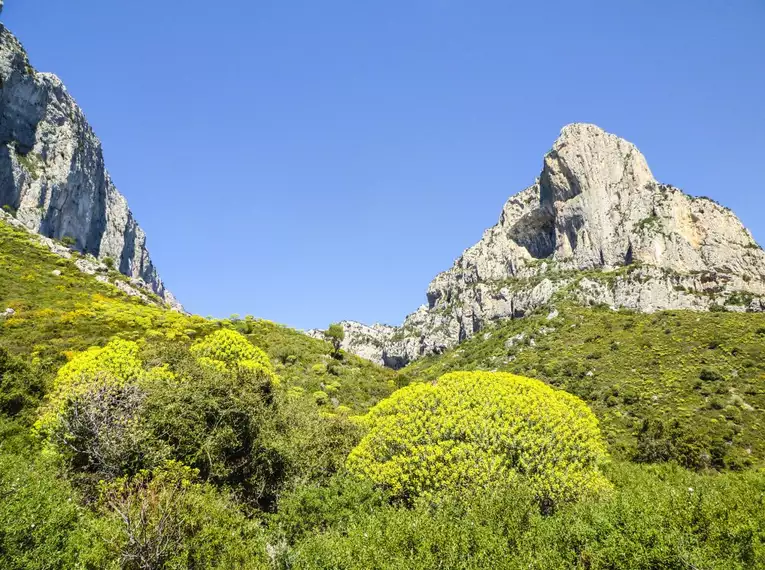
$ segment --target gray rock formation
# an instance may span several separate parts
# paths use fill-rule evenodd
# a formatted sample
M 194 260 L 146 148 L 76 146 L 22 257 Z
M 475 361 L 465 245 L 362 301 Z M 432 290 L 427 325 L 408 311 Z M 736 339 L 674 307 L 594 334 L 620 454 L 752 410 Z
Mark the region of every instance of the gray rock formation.
M 633 144 L 586 123 L 566 126 L 545 158 L 542 171 L 536 183 L 507 200 L 497 225 L 487 230 L 477 244 L 466 250 L 450 269 L 437 276 L 427 289 L 427 304 L 408 316 L 401 328 L 346 324 L 346 349 L 379 362 L 397 367 L 426 354 L 439 353 L 476 333 L 492 321 L 518 317 L 559 300 L 571 299 L 584 304 L 605 304 L 613 308 L 628 308 L 648 312 L 665 309 L 707 310 L 718 304 L 732 310 L 765 311 L 765 253 L 732 211 L 706 198 L 695 198 L 655 180 L 643 156 Z
M 343 326 L 345 333 L 345 338 L 341 344 L 341 349 L 355 354 L 363 358 L 392 367 L 397 367 L 397 361 L 388 359 L 385 349 L 396 331 L 395 327 L 382 324 L 377 324 L 370 326 L 353 321 L 343 321 L 339 323 Z M 325 340 L 324 331 L 319 329 L 306 330 L 307 335 L 321 340 Z
M 178 311 L 183 312 L 183 308 L 167 291 L 164 298 L 159 297 L 148 283 L 137 277 L 130 277 L 119 274 L 114 269 L 90 254 L 77 254 L 59 242 L 38 233 L 4 211 L 0 209 L 0 223 L 4 223 L 27 232 L 31 241 L 47 249 L 53 254 L 66 259 L 75 259 L 73 265 L 78 271 L 90 275 L 94 275 L 96 280 L 102 283 L 114 286 L 127 295 L 141 299 L 144 303 L 171 308 Z M 62 275 L 62 271 L 57 269 L 52 271 L 53 275 L 58 276 Z
M 118 192 L 105 168 L 101 144 L 88 124 L 82 112 L 59 79 L 51 74 L 36 72 L 30 65 L 26 54 L 19 41 L 0 23 L 0 206 L 11 212 L 27 227 L 47 237 L 70 242 L 78 250 L 101 259 L 111 258 L 119 271 L 128 277 L 142 279 L 158 295 L 172 304 L 177 304 L 160 279 L 146 248 L 146 237 L 131 213 L 124 197 Z

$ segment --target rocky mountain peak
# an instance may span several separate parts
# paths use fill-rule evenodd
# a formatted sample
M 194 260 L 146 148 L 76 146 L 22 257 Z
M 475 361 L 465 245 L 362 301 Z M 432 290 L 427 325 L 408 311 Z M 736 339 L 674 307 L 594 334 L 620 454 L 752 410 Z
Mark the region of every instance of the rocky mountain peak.
M 63 241 L 75 249 L 105 261 L 130 278 L 144 281 L 151 290 L 176 308 L 180 307 L 161 280 L 146 248 L 146 237 L 128 207 L 126 199 L 116 188 L 106 169 L 101 144 L 79 108 L 63 84 L 55 75 L 37 72 L 31 65 L 21 43 L 0 23 L 0 205 L 25 227 L 45 237 Z
M 500 319 L 521 317 L 530 312 L 566 299 L 650 312 L 665 309 L 707 310 L 716 307 L 738 310 L 763 311 L 765 306 L 765 254 L 736 216 L 728 209 L 707 198 L 694 198 L 671 186 L 657 182 L 643 156 L 633 144 L 590 124 L 577 123 L 566 126 L 545 157 L 537 182 L 507 200 L 497 225 L 485 231 L 481 240 L 462 254 L 450 269 L 436 276 L 427 289 L 427 304 L 408 316 L 401 327 L 375 328 L 346 325 L 346 348 L 361 355 L 374 355 L 377 362 L 398 366 L 426 354 L 441 352 Z
M 560 135 L 544 158 L 543 168 L 540 177 L 540 192 L 542 204 L 551 207 L 557 202 L 565 202 L 584 193 L 601 199 L 616 198 L 620 190 L 624 191 L 635 190 L 639 191 L 650 186 L 655 180 L 644 157 L 632 143 L 611 134 L 592 124 L 574 123 L 564 127 Z

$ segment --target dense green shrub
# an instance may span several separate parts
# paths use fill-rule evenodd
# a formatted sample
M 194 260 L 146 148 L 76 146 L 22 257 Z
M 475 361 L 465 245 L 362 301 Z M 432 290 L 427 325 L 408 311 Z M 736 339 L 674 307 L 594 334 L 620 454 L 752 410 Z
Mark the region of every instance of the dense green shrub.
M 34 450 L 27 449 L 22 453 L 0 453 L 0 567 L 6 570 L 66 570 L 74 568 L 109 568 L 109 558 L 98 535 L 110 525 L 107 521 L 97 521 L 90 511 L 79 504 L 77 495 L 65 480 L 58 476 L 55 463 L 38 457 Z M 4 451 L 0 443 L 0 451 Z
M 275 541 L 282 541 L 292 545 L 308 537 L 331 529 L 340 532 L 344 531 L 360 513 L 367 513 L 388 507 L 389 497 L 368 480 L 343 474 L 332 478 L 323 484 L 307 484 L 299 486 L 284 496 L 280 500 L 278 513 L 271 517 L 270 524 Z
M 10 417 L 15 417 L 33 411 L 39 404 L 45 389 L 42 375 L 39 371 L 35 372 L 24 362 L 19 358 L 11 356 L 6 350 L 0 348 L 0 413 Z
M 171 462 L 152 471 L 143 471 L 131 478 L 121 478 L 103 487 L 101 501 L 102 508 L 111 524 L 108 528 L 111 532 L 100 537 L 124 570 L 200 568 L 227 570 L 233 568 L 254 569 L 267 567 L 264 547 L 258 527 L 254 522 L 246 519 L 232 501 L 209 485 L 198 482 L 196 471 L 177 463 Z
M 373 408 L 365 419 L 371 430 L 348 457 L 349 470 L 382 485 L 394 495 L 404 498 L 435 494 L 445 489 L 471 490 L 493 481 L 508 480 L 520 475 L 534 489 L 538 499 L 545 504 L 576 499 L 608 489 L 608 483 L 598 469 L 606 454 L 595 417 L 581 400 L 565 392 L 553 389 L 539 381 L 503 373 L 463 372 L 444 375 L 435 384 L 414 384 L 400 390 Z
M 342 471 L 348 454 L 359 441 L 361 434 L 360 426 L 349 415 L 341 413 L 330 414 L 318 409 L 312 397 L 307 395 L 292 395 L 288 393 L 279 392 L 276 399 L 275 429 L 271 435 L 270 443 L 286 461 L 282 488 L 288 489 L 324 481 L 337 472 Z
M 202 479 L 233 489 L 242 501 L 267 509 L 274 508 L 276 499 L 283 489 L 328 477 L 341 467 L 351 448 L 358 440 L 358 427 L 343 416 L 323 417 L 310 396 L 290 397 L 281 392 L 273 394 L 241 379 L 239 374 L 202 367 L 191 379 L 158 382 L 149 387 L 143 419 L 146 431 L 154 441 L 154 449 L 168 449 L 167 455 L 199 470 Z
M 155 440 L 155 447 L 168 449 L 166 455 L 198 469 L 203 480 L 233 487 L 252 500 L 268 503 L 272 501 L 285 469 L 284 460 L 272 445 L 276 410 L 270 395 L 269 383 L 255 382 L 239 373 L 239 368 L 232 371 L 204 365 L 194 368 L 187 364 L 190 375 L 145 384 L 147 393 L 142 416 L 143 429 Z
M 708 368 L 704 368 L 699 372 L 699 377 L 701 380 L 708 381 L 716 382 L 724 380 L 724 378 L 718 371 Z
M 412 508 L 402 508 L 372 499 L 350 486 L 346 500 L 330 487 L 322 493 L 302 493 L 284 500 L 290 506 L 282 516 L 285 535 L 297 538 L 290 548 L 285 548 L 278 560 L 284 568 L 315 570 L 387 569 L 404 570 L 456 569 L 557 570 L 564 568 L 588 570 L 686 570 L 694 568 L 709 570 L 753 570 L 765 568 L 765 472 L 717 475 L 699 475 L 671 465 L 645 467 L 621 463 L 606 466 L 606 473 L 616 489 L 605 499 L 567 504 L 550 516 L 541 515 L 534 499 L 534 492 L 520 482 L 495 485 L 469 493 L 446 492 L 438 503 L 416 500 Z M 359 509 L 345 507 L 352 497 L 360 497 Z

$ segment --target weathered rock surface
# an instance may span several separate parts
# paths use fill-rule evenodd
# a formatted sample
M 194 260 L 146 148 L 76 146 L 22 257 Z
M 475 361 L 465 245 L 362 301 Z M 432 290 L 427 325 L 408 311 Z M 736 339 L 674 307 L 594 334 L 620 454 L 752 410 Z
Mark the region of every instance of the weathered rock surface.
M 127 295 L 140 298 L 143 302 L 160 306 L 167 306 L 183 313 L 183 308 L 168 291 L 165 291 L 165 298 L 159 297 L 154 291 L 150 284 L 137 277 L 130 278 L 118 273 L 105 263 L 90 254 L 77 254 L 57 241 L 42 235 L 29 228 L 24 224 L 4 211 L 0 209 L 0 223 L 4 223 L 25 231 L 29 234 L 30 240 L 49 250 L 54 254 L 66 259 L 71 259 L 76 256 L 73 266 L 81 272 L 90 275 L 95 275 L 96 280 L 103 283 L 112 285 Z M 62 271 L 57 269 L 52 271 L 53 275 L 58 276 L 62 275 Z
M 374 362 L 386 363 L 386 355 L 384 348 L 397 328 L 381 324 L 377 324 L 370 326 L 353 321 L 341 321 L 345 334 L 345 338 L 341 344 L 342 349 Z M 317 329 L 312 329 L 305 332 L 310 336 L 321 340 L 325 340 L 324 331 Z
M 140 279 L 151 287 L 152 291 L 172 304 L 178 304 L 165 288 L 149 256 L 146 246 L 146 237 L 131 213 L 124 197 L 118 192 L 105 168 L 101 144 L 88 124 L 82 112 L 59 79 L 52 74 L 36 72 L 31 66 L 20 42 L 0 23 L 0 206 L 11 212 L 27 227 L 49 238 L 70 241 L 75 249 L 102 259 L 111 258 L 119 271 L 128 277 Z
M 600 304 L 649 312 L 665 309 L 708 310 L 717 304 L 732 310 L 765 311 L 765 253 L 732 211 L 706 198 L 696 198 L 655 180 L 643 156 L 634 145 L 589 123 L 566 125 L 545 158 L 542 171 L 535 184 L 510 198 L 503 208 L 498 224 L 486 231 L 478 243 L 465 251 L 450 269 L 437 276 L 427 288 L 427 304 L 408 316 L 401 327 L 373 326 L 346 323 L 346 349 L 394 368 L 426 354 L 439 353 L 476 333 L 492 321 L 517 317 L 566 297 L 585 304 Z

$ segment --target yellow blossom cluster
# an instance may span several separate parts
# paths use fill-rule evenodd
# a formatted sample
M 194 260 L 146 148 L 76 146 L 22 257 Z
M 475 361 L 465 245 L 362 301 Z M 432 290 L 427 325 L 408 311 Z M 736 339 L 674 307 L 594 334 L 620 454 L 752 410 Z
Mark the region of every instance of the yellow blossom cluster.
M 353 472 L 371 479 L 402 498 L 431 495 L 445 489 L 471 489 L 491 482 L 519 478 L 532 487 L 540 501 L 569 501 L 605 490 L 610 486 L 598 468 L 606 458 L 606 449 L 595 417 L 585 403 L 572 395 L 552 388 L 540 381 L 504 373 L 480 372 L 456 372 L 444 375 L 432 384 L 415 384 L 405 387 L 377 405 L 362 419 L 369 431 L 348 458 L 348 468 Z

